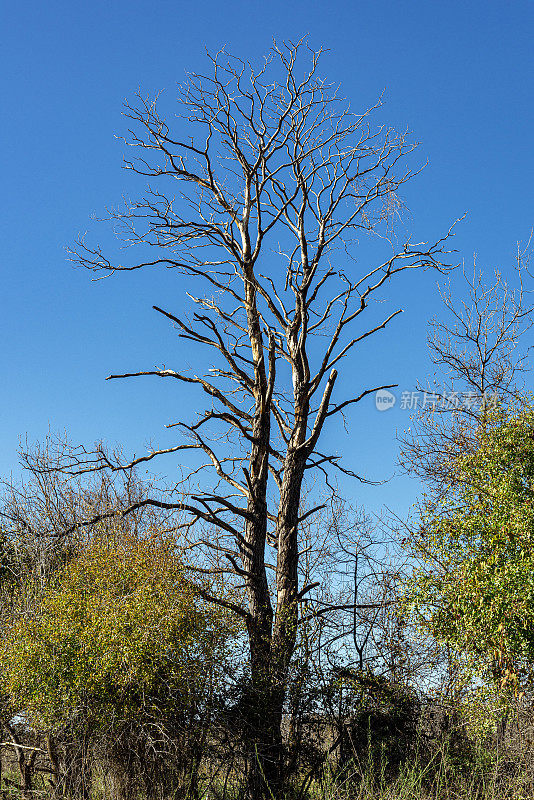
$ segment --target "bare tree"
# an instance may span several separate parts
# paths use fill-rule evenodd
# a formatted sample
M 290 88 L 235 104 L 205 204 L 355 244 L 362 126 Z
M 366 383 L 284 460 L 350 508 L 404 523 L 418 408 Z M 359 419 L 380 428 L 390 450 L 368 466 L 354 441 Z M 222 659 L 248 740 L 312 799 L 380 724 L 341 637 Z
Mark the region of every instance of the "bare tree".
M 515 268 L 509 281 L 496 269 L 490 279 L 474 263 L 471 271 L 463 270 L 463 295 L 452 291 L 450 284 L 442 287 L 440 291 L 444 315 L 430 321 L 428 343 L 431 359 L 436 368 L 433 385 L 418 386 L 430 401 L 425 406 L 417 409 L 411 429 L 401 437 L 401 462 L 406 470 L 422 479 L 436 499 L 442 497 L 450 482 L 455 458 L 476 446 L 476 431 L 489 410 L 498 406 L 504 407 L 522 398 L 524 391 L 523 375 L 528 369 L 528 349 L 525 345 L 525 335 L 533 325 L 533 305 L 524 281 L 529 278 L 530 238 L 525 247 L 518 243 Z
M 19 451 L 23 480 L 8 478 L 0 480 L 0 541 L 4 550 L 4 571 L 2 576 L 4 588 L 10 587 L 18 594 L 23 587 L 33 586 L 38 593 L 48 586 L 51 576 L 79 551 L 83 543 L 84 533 L 90 533 L 88 521 L 102 516 L 110 517 L 127 509 L 132 512 L 124 523 L 130 531 L 146 530 L 151 526 L 163 530 L 175 523 L 168 520 L 169 512 L 141 504 L 148 492 L 157 497 L 157 490 L 153 481 L 141 481 L 135 471 L 112 473 L 83 474 L 75 478 L 61 474 L 61 467 L 65 459 L 71 458 L 74 449 L 66 438 L 49 435 L 44 442 L 30 445 L 26 441 Z M 120 458 L 119 451 L 107 457 Z M 138 510 L 132 508 L 139 504 Z
M 185 276 L 193 310 L 188 318 L 154 305 L 173 325 L 182 340 L 206 347 L 214 359 L 205 375 L 162 367 L 113 375 L 110 379 L 149 375 L 196 387 L 208 400 L 196 421 L 171 423 L 185 434 L 185 441 L 168 448 L 156 449 L 127 463 L 111 460 L 101 451 L 76 455 L 62 466 L 66 471 L 123 470 L 163 455 L 191 451 L 204 457 L 189 477 L 187 496 L 143 502 L 182 512 L 188 530 L 200 530 L 196 541 L 205 554 L 205 568 L 233 576 L 243 588 L 247 603 L 222 601 L 244 619 L 248 631 L 252 685 L 250 701 L 251 744 L 256 766 L 252 781 L 257 798 L 268 783 L 276 788 L 283 772 L 281 725 L 289 664 L 296 640 L 300 604 L 312 587 L 299 585 L 300 525 L 316 508 L 303 509 L 302 495 L 305 476 L 315 469 L 328 478 L 332 469 L 360 477 L 319 442 L 326 423 L 377 390 L 358 375 L 354 395 L 334 400 L 338 367 L 363 341 L 383 330 L 400 312 L 366 311 L 396 275 L 414 269 L 445 270 L 449 234 L 433 244 L 406 242 L 399 246 L 389 233 L 401 206 L 400 190 L 415 173 L 408 164 L 415 146 L 406 134 L 369 123 L 376 106 L 356 115 L 317 72 L 320 54 L 301 42 L 272 48 L 260 69 L 222 52 L 212 58 L 210 75 L 192 74 L 180 93 L 181 121 L 175 132 L 159 113 L 157 102 L 140 96 L 124 111 L 132 126 L 126 141 L 134 154 L 125 167 L 154 181 L 143 197 L 110 214 L 128 244 L 137 246 L 142 258 L 131 264 L 114 264 L 100 249 L 80 240 L 72 258 L 98 275 L 164 266 Z M 350 260 L 365 233 L 382 237 L 388 250 L 384 258 L 355 272 Z M 209 467 L 212 479 L 197 477 Z M 193 278 L 203 287 L 193 294 Z

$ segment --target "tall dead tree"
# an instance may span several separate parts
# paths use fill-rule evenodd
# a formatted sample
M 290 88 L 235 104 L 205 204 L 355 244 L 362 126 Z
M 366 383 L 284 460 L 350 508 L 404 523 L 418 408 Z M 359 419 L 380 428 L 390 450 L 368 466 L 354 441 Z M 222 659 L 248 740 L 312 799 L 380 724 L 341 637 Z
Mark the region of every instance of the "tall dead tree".
M 376 107 L 354 114 L 316 72 L 320 55 L 301 42 L 272 48 L 260 69 L 222 52 L 212 58 L 210 75 L 191 75 L 181 89 L 178 109 L 182 118 L 172 126 L 159 113 L 157 102 L 140 96 L 124 111 L 132 126 L 126 142 L 134 153 L 125 166 L 153 182 L 143 197 L 110 214 L 129 245 L 137 245 L 141 257 L 135 263 L 117 264 L 82 239 L 72 258 L 96 273 L 124 272 L 163 265 L 184 276 L 193 309 L 190 316 L 182 317 L 171 308 L 153 307 L 173 324 L 179 337 L 211 352 L 205 374 L 162 368 L 108 376 L 112 378 L 152 375 L 196 388 L 208 401 L 194 422 L 175 421 L 187 440 L 122 464 L 98 453 L 75 456 L 65 470 L 124 469 L 163 454 L 195 451 L 205 458 L 192 472 L 198 477 L 201 467 L 211 468 L 212 478 L 198 479 L 199 489 L 162 504 L 184 513 L 188 530 L 200 529 L 197 540 L 211 563 L 204 568 L 235 575 L 242 586 L 246 602 L 225 603 L 245 620 L 249 640 L 252 690 L 249 709 L 256 795 L 278 785 L 283 772 L 281 726 L 288 671 L 299 621 L 299 604 L 311 587 L 299 585 L 299 525 L 314 508 L 303 509 L 302 490 L 306 474 L 315 469 L 328 475 L 332 468 L 359 477 L 319 444 L 325 424 L 378 388 L 366 385 L 364 376 L 357 376 L 354 396 L 335 398 L 339 365 L 368 337 L 383 330 L 402 310 L 396 308 L 383 317 L 365 312 L 395 276 L 413 268 L 444 270 L 449 234 L 433 244 L 394 244 L 387 234 L 400 205 L 399 190 L 415 174 L 408 163 L 415 146 L 407 135 L 382 126 L 371 127 L 370 118 Z M 388 249 L 384 259 L 355 271 L 351 257 L 365 234 L 381 234 Z

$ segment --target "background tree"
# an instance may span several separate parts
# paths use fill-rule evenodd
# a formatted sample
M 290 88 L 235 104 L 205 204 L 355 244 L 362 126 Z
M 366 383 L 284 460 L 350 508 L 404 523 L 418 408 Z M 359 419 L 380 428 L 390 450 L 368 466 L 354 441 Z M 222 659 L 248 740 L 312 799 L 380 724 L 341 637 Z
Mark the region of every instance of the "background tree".
M 418 387 L 430 401 L 415 412 L 410 431 L 401 439 L 402 463 L 406 470 L 422 480 L 426 492 L 408 522 L 398 521 L 404 548 L 409 560 L 406 579 L 415 563 L 415 573 L 434 587 L 436 604 L 443 602 L 442 612 L 446 617 L 454 606 L 454 569 L 474 569 L 483 549 L 492 548 L 492 535 L 483 525 L 478 541 L 472 533 L 462 539 L 460 520 L 464 514 L 472 516 L 473 525 L 480 523 L 479 512 L 467 497 L 473 486 L 469 478 L 474 476 L 484 434 L 505 420 L 508 408 L 513 416 L 525 401 L 524 376 L 528 369 L 526 335 L 532 326 L 532 306 L 528 295 L 530 240 L 525 247 L 518 244 L 516 266 L 507 280 L 499 270 L 490 279 L 474 265 L 472 272 L 463 272 L 463 287 L 442 289 L 443 313 L 431 322 L 429 340 L 430 355 L 436 368 L 433 384 Z M 461 675 L 464 665 L 461 652 L 469 652 L 469 663 L 473 666 L 474 646 L 463 651 L 453 637 L 433 637 L 431 624 L 423 626 L 427 635 L 419 640 L 430 656 L 429 665 L 437 690 L 446 703 L 460 701 L 463 694 Z M 437 587 L 450 570 L 451 609 Z M 488 650 L 481 645 L 480 675 L 488 675 Z M 498 685 L 506 669 L 500 670 L 497 659 L 490 683 Z M 468 601 L 459 584 L 455 588 Z M 438 606 L 431 604 L 436 614 Z
M 239 674 L 229 656 L 242 636 L 221 607 L 207 609 L 192 587 L 199 581 L 187 574 L 183 543 L 174 531 L 176 523 L 166 511 L 150 506 L 131 507 L 149 492 L 156 499 L 156 487 L 140 480 L 135 471 L 89 474 L 67 478 L 54 468 L 71 446 L 63 439 L 51 438 L 22 452 L 23 481 L 4 480 L 0 500 L 0 531 L 2 546 L 0 581 L 0 624 L 5 647 L 1 686 L 4 759 L 7 751 L 17 755 L 23 790 L 38 789 L 37 775 L 51 775 L 54 796 L 87 797 L 93 780 L 113 778 L 112 796 L 128 798 L 137 787 L 149 796 L 168 791 L 195 791 L 201 761 L 218 736 L 222 724 L 219 699 Z M 189 655 L 187 682 L 179 679 L 176 659 L 186 660 Z M 189 639 L 171 642 L 185 607 L 182 631 Z M 105 515 L 101 522 L 85 526 L 89 517 Z M 230 671 L 222 687 L 220 680 L 226 668 Z M 126 517 L 119 512 L 131 509 Z
M 534 484 L 534 412 L 531 404 L 517 410 L 492 412 L 478 430 L 478 444 L 475 451 L 456 458 L 454 490 L 440 506 L 432 506 L 417 535 L 410 539 L 410 546 L 418 561 L 409 586 L 410 604 L 426 628 L 440 641 L 453 647 L 460 661 L 477 677 L 485 676 L 498 690 L 531 682 L 534 659 L 533 574 L 532 538 L 534 534 L 533 500 Z
M 529 267 L 530 239 L 524 247 L 518 244 L 515 268 L 508 281 L 498 269 L 490 278 L 474 264 L 471 272 L 464 269 L 462 282 L 453 290 L 450 285 L 441 287 L 442 313 L 430 322 L 428 340 L 429 352 L 435 371 L 433 383 L 418 386 L 419 391 L 426 395 L 428 402 L 416 409 L 410 430 L 401 437 L 401 464 L 407 472 L 420 478 L 429 492 L 438 499 L 446 493 L 451 477 L 450 467 L 457 456 L 471 449 L 477 442 L 476 432 L 486 412 L 497 406 L 504 407 L 522 396 L 523 376 L 528 367 L 525 337 L 532 325 L 532 305 L 525 282 L 530 280 Z
M 162 778 L 165 790 L 195 794 L 191 782 L 195 777 L 191 746 L 202 734 L 203 707 L 220 687 L 229 642 L 238 632 L 225 611 L 201 600 L 185 568 L 175 541 L 157 530 L 141 536 L 120 528 L 111 531 L 109 524 L 97 531 L 43 592 L 39 604 L 6 624 L 0 655 L 3 688 L 14 709 L 23 710 L 32 728 L 61 738 L 83 735 L 83 791 L 78 787 L 77 796 L 91 796 L 90 749 L 100 742 L 104 758 L 120 779 L 125 797 L 139 782 L 147 797 L 160 796 Z M 63 774 L 56 777 L 70 782 L 68 744 L 56 750 L 58 761 L 64 762 Z
M 145 196 L 110 214 L 127 242 L 139 249 L 140 259 L 127 264 L 115 263 L 100 250 L 80 241 L 72 258 L 95 273 L 125 272 L 162 265 L 184 274 L 192 308 L 191 316 L 183 319 L 172 310 L 153 306 L 173 324 L 180 338 L 209 351 L 205 374 L 168 368 L 150 369 L 113 375 L 109 378 L 152 375 L 197 388 L 208 400 L 196 421 L 171 423 L 185 434 L 185 442 L 151 452 L 128 463 L 109 459 L 101 452 L 63 462 L 65 471 L 122 470 L 164 454 L 192 451 L 201 457 L 191 476 L 212 469 L 212 477 L 185 484 L 186 497 L 143 501 L 187 514 L 186 526 L 203 553 L 204 569 L 224 575 L 245 589 L 246 603 L 210 598 L 236 612 L 247 625 L 252 680 L 249 701 L 252 763 L 251 792 L 258 798 L 269 783 L 275 793 L 284 773 L 281 725 L 291 659 L 295 647 L 300 603 L 311 588 L 299 583 L 300 532 L 303 519 L 316 509 L 302 510 L 304 477 L 316 469 L 327 476 L 333 468 L 354 477 L 358 475 L 319 443 L 325 424 L 380 387 L 370 387 L 361 376 L 353 394 L 334 400 L 339 365 L 365 340 L 383 330 L 402 310 L 397 308 L 381 317 L 373 302 L 394 277 L 411 269 L 443 269 L 448 236 L 432 244 L 397 243 L 389 234 L 402 202 L 400 191 L 414 174 L 409 161 L 415 146 L 406 134 L 369 123 L 375 107 L 356 114 L 318 74 L 319 55 L 301 43 L 273 47 L 259 69 L 223 52 L 212 58 L 210 75 L 192 74 L 180 91 L 179 110 L 182 120 L 174 129 L 159 113 L 157 102 L 140 96 L 125 110 L 132 127 L 126 142 L 133 152 L 125 167 L 153 181 Z M 362 235 L 380 236 L 387 246 L 384 257 L 355 269 L 353 260 Z

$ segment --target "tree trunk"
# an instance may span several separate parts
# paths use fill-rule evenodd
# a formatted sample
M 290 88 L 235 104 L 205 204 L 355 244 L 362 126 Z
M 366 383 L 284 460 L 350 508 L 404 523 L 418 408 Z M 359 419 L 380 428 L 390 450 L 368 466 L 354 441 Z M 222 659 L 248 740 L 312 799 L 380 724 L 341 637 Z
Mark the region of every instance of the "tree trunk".
M 276 692 L 272 676 L 266 675 L 265 668 L 260 675 L 253 676 L 250 694 L 246 703 L 248 731 L 250 731 L 248 753 L 249 760 L 248 793 L 250 800 L 256 800 L 278 798 L 283 790 L 285 781 L 284 768 L 284 751 L 281 727 L 284 696 L 280 691 Z

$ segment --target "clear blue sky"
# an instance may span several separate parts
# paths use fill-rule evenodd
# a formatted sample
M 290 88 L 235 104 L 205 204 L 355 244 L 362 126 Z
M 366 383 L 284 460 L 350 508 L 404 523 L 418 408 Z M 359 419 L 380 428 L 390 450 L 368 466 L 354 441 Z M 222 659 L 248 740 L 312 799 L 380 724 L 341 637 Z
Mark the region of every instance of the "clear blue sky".
M 534 222 L 533 69 L 534 3 L 530 0 L 450 0 L 291 2 L 181 2 L 134 0 L 75 2 L 25 2 L 4 4 L 2 19 L 2 165 L 1 262 L 2 266 L 0 473 L 16 470 L 15 451 L 19 437 L 42 438 L 49 428 L 68 431 L 73 441 L 88 443 L 102 437 L 139 453 L 147 441 L 170 441 L 161 435 L 163 425 L 194 405 L 194 398 L 159 381 L 103 382 L 109 372 L 177 363 L 183 355 L 169 328 L 150 308 L 182 296 L 183 288 L 172 274 L 121 276 L 94 283 L 87 273 L 71 268 L 63 248 L 90 225 L 90 219 L 130 190 L 129 175 L 121 169 L 122 148 L 114 134 L 122 134 L 121 103 L 140 86 L 149 93 L 164 88 L 171 94 L 187 70 L 205 68 L 204 50 L 223 47 L 250 60 L 264 54 L 272 40 L 310 35 L 311 46 L 329 48 L 321 69 L 330 79 L 341 84 L 354 109 L 367 107 L 386 88 L 385 120 L 398 127 L 409 126 L 422 143 L 420 154 L 430 165 L 406 193 L 417 239 L 436 237 L 457 217 L 468 212 L 455 241 L 467 262 L 477 250 L 480 263 L 510 268 L 517 239 L 526 239 Z M 390 333 L 357 357 L 353 374 L 399 383 L 408 390 L 429 372 L 424 340 L 426 320 L 438 307 L 433 280 L 426 277 L 409 281 L 394 299 L 407 309 Z M 352 415 L 351 437 L 331 434 L 353 468 L 379 478 L 393 474 L 396 429 L 408 424 L 407 414 L 399 409 L 379 415 L 371 401 Z M 404 480 L 394 480 L 380 489 L 354 487 L 354 498 L 377 508 L 382 503 L 406 507 L 416 489 Z

